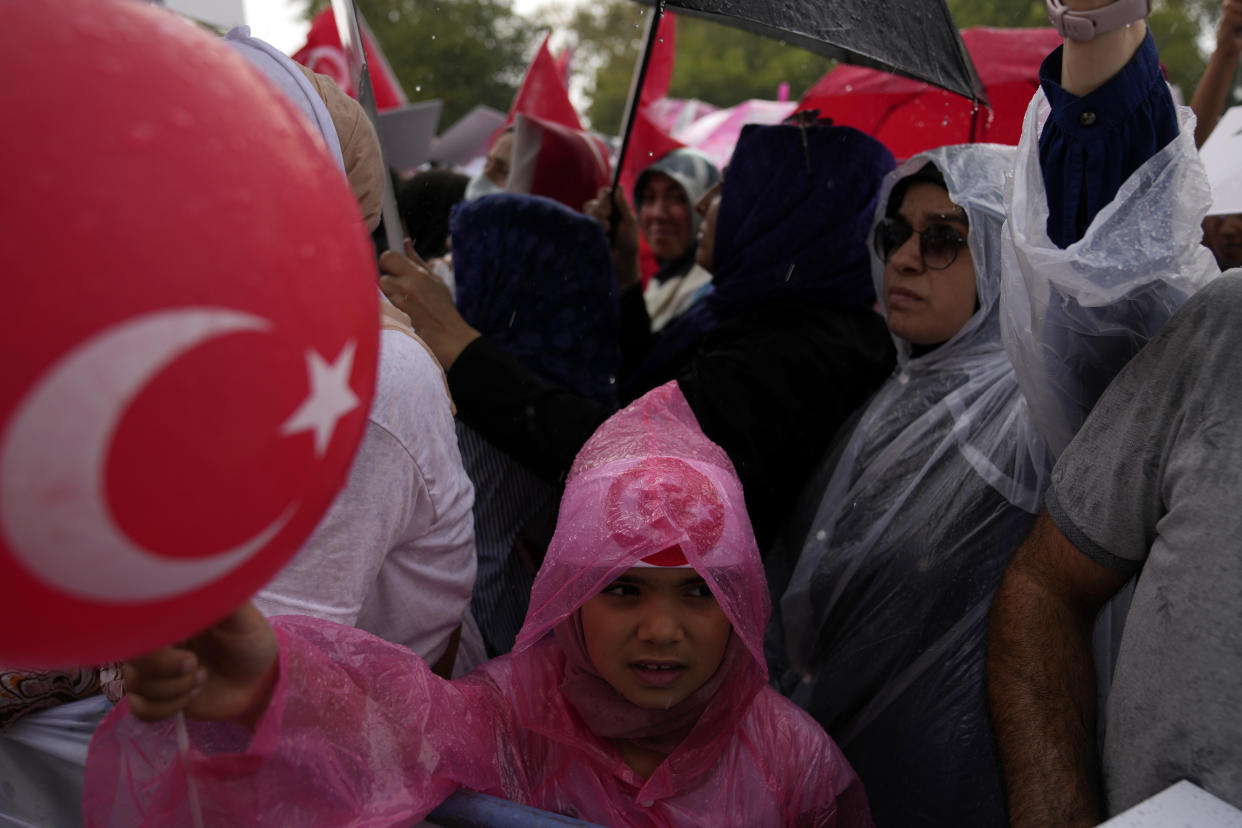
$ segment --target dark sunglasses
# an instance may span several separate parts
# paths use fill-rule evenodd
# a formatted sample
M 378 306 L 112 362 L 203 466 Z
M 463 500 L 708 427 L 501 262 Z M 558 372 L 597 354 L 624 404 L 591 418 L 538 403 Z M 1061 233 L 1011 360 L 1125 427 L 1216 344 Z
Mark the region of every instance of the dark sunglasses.
M 922 231 L 916 231 L 902 216 L 892 216 L 881 220 L 874 232 L 874 249 L 883 262 L 887 262 L 893 252 L 906 242 L 913 232 L 919 235 L 919 249 L 924 264 L 928 269 L 941 270 L 949 267 L 956 259 L 959 249 L 967 243 L 961 232 L 951 225 L 943 223 L 931 223 Z

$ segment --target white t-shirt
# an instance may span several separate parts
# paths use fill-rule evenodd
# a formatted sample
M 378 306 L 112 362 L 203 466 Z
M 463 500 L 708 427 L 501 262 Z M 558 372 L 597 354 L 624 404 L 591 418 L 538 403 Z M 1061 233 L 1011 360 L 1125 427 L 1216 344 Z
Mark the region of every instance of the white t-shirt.
M 255 604 L 265 615 L 292 614 L 308 615 L 354 626 L 411 649 L 432 664 L 443 654 L 454 630 L 463 623 L 463 640 L 457 667 L 467 667 L 465 653 L 482 651 L 477 630 L 469 618 L 468 604 L 477 571 L 472 513 L 474 491 L 462 465 L 450 404 L 441 369 L 424 347 L 400 331 L 382 330 L 376 391 L 363 440 L 352 464 L 347 483 L 301 551 L 255 598 Z

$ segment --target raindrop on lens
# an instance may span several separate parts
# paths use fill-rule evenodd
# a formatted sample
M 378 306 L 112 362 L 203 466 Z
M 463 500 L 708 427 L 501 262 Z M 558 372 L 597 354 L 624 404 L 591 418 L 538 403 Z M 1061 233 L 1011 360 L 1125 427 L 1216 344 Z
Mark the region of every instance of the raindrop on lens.
M 145 123 L 139 123 L 132 126 L 128 134 L 129 142 L 132 146 L 139 146 L 148 144 L 155 138 L 155 131 L 151 124 Z

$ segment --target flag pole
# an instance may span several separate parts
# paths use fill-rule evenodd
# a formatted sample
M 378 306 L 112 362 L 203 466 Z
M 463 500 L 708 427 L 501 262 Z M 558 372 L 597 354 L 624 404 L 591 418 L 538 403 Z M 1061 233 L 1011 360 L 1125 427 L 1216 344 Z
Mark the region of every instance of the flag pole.
M 361 32 L 355 0 L 332 0 L 332 7 L 343 49 L 348 60 L 351 84 L 356 91 L 358 101 L 379 136 L 378 114 Z M 381 210 L 388 249 L 401 254 L 404 248 L 400 220 L 392 184 L 392 178 L 381 139 L 380 148 L 384 171 Z
M 648 20 L 644 48 L 637 62 L 637 70 L 633 78 L 625 113 L 619 153 L 614 171 L 611 198 L 615 199 L 615 194 L 618 187 L 638 109 L 641 101 L 641 95 L 659 29 L 659 23 L 664 13 L 665 0 L 656 0 L 654 13 Z

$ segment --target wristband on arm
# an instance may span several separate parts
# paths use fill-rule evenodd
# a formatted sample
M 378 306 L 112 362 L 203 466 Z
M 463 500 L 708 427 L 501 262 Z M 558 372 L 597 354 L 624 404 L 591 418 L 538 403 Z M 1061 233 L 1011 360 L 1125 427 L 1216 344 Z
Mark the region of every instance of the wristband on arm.
M 1101 34 L 1118 29 L 1147 17 L 1151 10 L 1151 0 L 1121 0 L 1093 10 L 1070 10 L 1063 0 L 1045 0 L 1050 21 L 1062 37 L 1078 41 L 1088 41 Z

